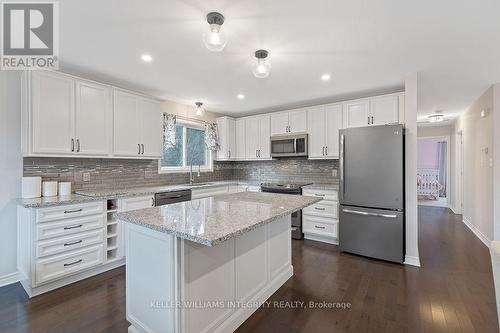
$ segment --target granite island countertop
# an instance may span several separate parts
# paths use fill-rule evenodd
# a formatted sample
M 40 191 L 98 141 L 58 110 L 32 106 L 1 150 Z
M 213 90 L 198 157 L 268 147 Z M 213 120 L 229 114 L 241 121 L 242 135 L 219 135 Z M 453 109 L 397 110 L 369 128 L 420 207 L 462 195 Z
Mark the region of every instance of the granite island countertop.
M 322 198 L 282 194 L 255 192 L 242 192 L 198 199 L 185 202 L 115 214 L 116 220 L 131 223 L 161 232 L 171 234 L 207 246 L 213 246 L 280 218 L 286 216 L 317 202 Z

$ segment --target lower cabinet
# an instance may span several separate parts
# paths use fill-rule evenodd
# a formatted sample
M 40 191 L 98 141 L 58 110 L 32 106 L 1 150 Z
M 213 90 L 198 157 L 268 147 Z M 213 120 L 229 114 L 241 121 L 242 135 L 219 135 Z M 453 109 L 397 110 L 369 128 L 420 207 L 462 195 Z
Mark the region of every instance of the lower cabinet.
M 314 240 L 334 244 L 338 244 L 338 195 L 337 191 L 329 190 L 323 190 L 303 189 L 303 195 L 319 197 L 323 198 L 323 200 L 302 210 L 303 218 L 303 232 L 306 239 Z

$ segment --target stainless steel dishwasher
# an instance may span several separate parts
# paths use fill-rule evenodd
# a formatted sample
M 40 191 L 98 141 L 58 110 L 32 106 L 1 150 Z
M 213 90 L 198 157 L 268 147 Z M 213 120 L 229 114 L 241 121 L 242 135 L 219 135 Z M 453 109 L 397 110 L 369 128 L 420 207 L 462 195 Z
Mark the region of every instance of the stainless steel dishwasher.
M 177 191 L 163 192 L 155 193 L 155 206 L 161 206 L 180 202 L 189 201 L 191 200 L 191 190 L 181 190 Z

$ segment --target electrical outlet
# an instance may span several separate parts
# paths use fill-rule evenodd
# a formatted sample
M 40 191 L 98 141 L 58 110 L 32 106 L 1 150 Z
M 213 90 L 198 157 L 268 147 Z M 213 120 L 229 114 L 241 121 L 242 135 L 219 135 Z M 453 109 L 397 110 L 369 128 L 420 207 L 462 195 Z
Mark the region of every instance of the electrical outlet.
M 83 181 L 85 182 L 89 182 L 90 180 L 90 173 L 86 172 L 88 173 L 83 173 Z

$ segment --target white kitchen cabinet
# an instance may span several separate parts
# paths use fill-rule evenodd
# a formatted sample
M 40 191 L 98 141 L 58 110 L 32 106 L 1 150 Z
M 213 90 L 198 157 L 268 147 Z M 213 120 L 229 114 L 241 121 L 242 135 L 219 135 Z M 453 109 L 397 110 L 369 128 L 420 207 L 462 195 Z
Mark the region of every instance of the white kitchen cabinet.
M 384 96 L 376 97 L 370 99 L 370 113 L 371 121 L 370 125 L 382 125 L 389 124 L 398 123 L 399 119 L 399 110 L 398 95 L 388 95 Z
M 342 104 L 330 104 L 332 105 L 327 105 L 310 108 L 308 111 L 308 118 L 309 148 L 309 153 L 308 155 L 310 159 L 319 159 L 338 158 L 339 154 L 338 147 L 338 132 L 342 127 Z
M 113 110 L 114 120 L 114 142 L 113 155 L 123 157 L 150 158 L 161 158 L 162 152 L 162 125 L 160 105 L 158 102 L 146 99 L 144 97 L 120 90 L 114 90 L 114 106 Z
M 324 199 L 317 203 L 307 207 L 302 211 L 303 217 L 303 228 L 304 238 L 307 239 L 334 244 L 338 244 L 338 192 L 334 190 L 326 189 L 303 189 L 303 195 L 306 196 L 320 197 Z
M 220 149 L 217 153 L 217 160 L 222 161 L 234 160 L 237 154 L 236 151 L 236 124 L 235 119 L 228 117 L 221 117 L 216 120 L 217 125 L 220 144 Z
M 270 127 L 271 131 L 270 135 L 280 135 L 284 134 L 306 132 L 307 130 L 307 110 L 294 110 L 294 111 L 274 113 L 270 115 Z
M 26 139 L 26 143 L 32 143 L 32 153 L 37 154 L 64 155 L 72 154 L 74 149 L 74 139 L 75 81 L 71 78 L 54 73 L 45 71 L 34 71 L 31 73 L 31 98 L 32 140 Z M 30 119 L 30 115 L 25 115 L 24 119 Z M 26 123 L 25 126 L 29 127 Z
M 404 97 L 404 93 L 395 93 L 397 94 L 382 95 L 360 100 L 356 100 L 343 103 L 343 107 L 344 127 L 347 128 L 367 126 L 391 124 L 402 122 L 404 113 L 403 104 Z
M 241 119 L 236 119 L 235 124 L 235 135 L 236 155 L 236 159 L 240 160 L 241 159 L 245 159 L 246 155 L 246 146 L 245 125 L 245 119 L 243 118 L 239 118 Z
M 163 154 L 163 128 L 161 110 L 160 102 L 145 98 L 140 98 L 139 105 L 139 116 L 141 120 L 141 138 L 142 152 L 141 156 L 152 158 L 161 158 Z
M 77 154 L 94 155 L 109 155 L 111 151 L 110 145 L 112 137 L 111 128 L 112 115 L 111 111 L 112 97 L 111 89 L 106 86 L 84 81 L 76 81 L 76 98 L 75 121 L 75 150 Z
M 214 196 L 229 193 L 229 185 L 220 185 L 222 186 L 218 186 L 205 188 L 192 189 L 192 195 L 191 195 L 193 200 L 196 199 Z
M 369 126 L 371 121 L 370 114 L 370 102 L 367 98 L 362 100 L 349 101 L 343 104 L 343 114 L 344 128 L 361 127 L 365 126 Z
M 147 196 L 142 196 L 126 198 L 120 200 L 119 205 L 119 212 L 124 212 L 141 209 L 153 207 L 155 203 L 154 200 L 154 196 L 150 195 L 145 195 Z
M 245 119 L 246 155 L 247 159 L 270 159 L 270 115 L 264 115 L 260 116 L 249 117 Z

